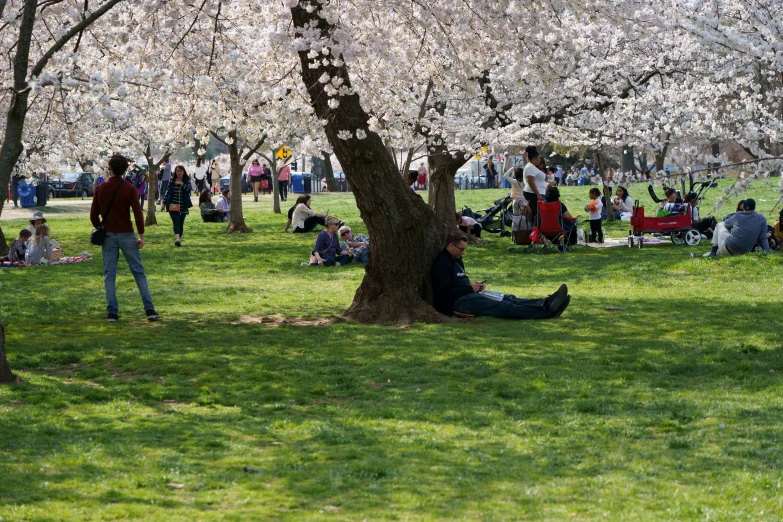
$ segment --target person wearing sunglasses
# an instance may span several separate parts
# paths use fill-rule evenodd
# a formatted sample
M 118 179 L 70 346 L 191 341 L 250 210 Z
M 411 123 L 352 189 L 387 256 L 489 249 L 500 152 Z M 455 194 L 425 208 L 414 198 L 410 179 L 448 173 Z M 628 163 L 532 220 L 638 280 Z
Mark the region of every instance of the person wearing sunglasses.
M 340 247 L 342 251 L 348 251 L 353 248 L 354 261 L 361 263 L 367 263 L 368 259 L 370 243 L 370 238 L 364 234 L 353 235 L 352 230 L 347 226 L 343 226 L 338 229 L 341 241 Z
M 468 246 L 468 237 L 463 231 L 455 230 L 448 234 L 445 247 L 434 259 L 431 272 L 433 282 L 434 306 L 439 313 L 449 316 L 467 317 L 486 316 L 520 319 L 545 319 L 559 317 L 570 303 L 571 297 L 565 284 L 561 285 L 557 291 L 545 298 L 531 299 L 518 298 L 514 295 L 486 291 L 485 281 L 479 282 L 471 282 L 467 275 L 462 258 Z
M 354 258 L 352 249 L 342 250 L 340 247 L 340 242 L 337 233 L 338 228 L 341 226 L 339 219 L 333 216 L 327 216 L 325 220 L 325 229 L 320 232 L 316 240 L 315 247 L 312 253 L 313 259 L 311 266 L 319 265 L 322 266 L 339 266 L 349 264 Z

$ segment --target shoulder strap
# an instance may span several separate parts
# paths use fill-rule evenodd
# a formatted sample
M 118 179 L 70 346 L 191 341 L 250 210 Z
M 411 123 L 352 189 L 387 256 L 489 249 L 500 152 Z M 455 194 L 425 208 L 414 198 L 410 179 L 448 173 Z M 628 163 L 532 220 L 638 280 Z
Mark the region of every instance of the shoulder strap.
M 118 185 L 118 186 L 114 191 L 112 198 L 104 216 L 103 217 L 101 223 L 101 227 L 104 224 L 110 212 L 117 194 L 117 193 L 121 187 L 125 182 L 123 179 Z

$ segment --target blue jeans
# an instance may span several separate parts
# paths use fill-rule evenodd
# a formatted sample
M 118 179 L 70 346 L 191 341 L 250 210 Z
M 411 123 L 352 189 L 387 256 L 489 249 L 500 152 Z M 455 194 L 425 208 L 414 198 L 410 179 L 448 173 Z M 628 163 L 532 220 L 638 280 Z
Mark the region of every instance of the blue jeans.
M 107 232 L 102 247 L 102 254 L 104 265 L 104 280 L 107 302 L 107 309 L 108 313 L 118 314 L 118 305 L 116 294 L 115 283 L 120 250 L 122 251 L 140 292 L 145 311 L 154 309 L 135 234 L 131 233 L 111 233 Z
M 176 235 L 182 236 L 184 231 L 184 221 L 188 214 L 182 213 L 179 211 L 174 212 L 170 211 L 169 212 L 173 225 L 173 233 Z
M 538 299 L 521 299 L 509 294 L 505 295 L 502 301 L 492 299 L 480 293 L 472 293 L 461 297 L 455 302 L 454 309 L 459 312 L 481 316 L 487 316 L 503 318 L 524 319 L 544 319 L 551 318 L 552 314 L 544 305 L 544 298 Z

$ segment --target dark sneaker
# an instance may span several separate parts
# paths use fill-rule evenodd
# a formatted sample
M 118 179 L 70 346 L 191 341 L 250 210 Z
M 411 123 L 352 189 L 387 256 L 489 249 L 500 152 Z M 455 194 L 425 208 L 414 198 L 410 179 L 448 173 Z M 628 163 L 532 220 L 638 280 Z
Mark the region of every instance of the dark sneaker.
M 108 315 L 108 319 L 107 319 L 109 323 L 113 323 L 117 321 L 119 319 L 118 315 L 113 313 L 109 313 Z
M 155 321 L 160 318 L 160 316 L 154 309 L 150 309 L 145 311 L 148 321 Z
M 180 240 L 175 240 L 175 246 L 180 248 L 181 244 Z
M 554 314 L 562 305 L 566 298 L 568 294 L 568 290 L 566 284 L 562 284 L 556 292 L 545 299 L 544 305 L 550 312 Z
M 571 301 L 571 297 L 572 296 L 568 295 L 560 308 L 552 313 L 552 318 L 556 318 L 560 317 L 565 309 L 567 308 Z

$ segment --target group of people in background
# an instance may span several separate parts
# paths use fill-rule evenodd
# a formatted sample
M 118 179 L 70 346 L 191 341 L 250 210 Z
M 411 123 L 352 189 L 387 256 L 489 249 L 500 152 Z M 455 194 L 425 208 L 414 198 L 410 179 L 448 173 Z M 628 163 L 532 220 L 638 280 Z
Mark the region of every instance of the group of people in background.
M 14 263 L 24 263 L 28 265 L 37 265 L 50 263 L 53 259 L 53 249 L 50 237 L 50 228 L 46 223 L 47 221 L 42 212 L 36 210 L 30 220 L 30 226 L 21 230 L 11 245 L 7 256 L 0 257 L 0 261 L 6 261 Z

